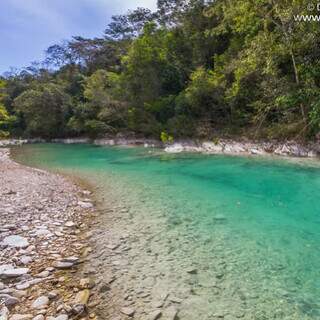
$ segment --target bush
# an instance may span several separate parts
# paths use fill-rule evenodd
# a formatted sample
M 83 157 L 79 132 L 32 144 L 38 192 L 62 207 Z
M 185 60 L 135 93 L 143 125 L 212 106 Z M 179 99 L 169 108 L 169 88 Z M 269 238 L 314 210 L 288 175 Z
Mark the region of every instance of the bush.
M 165 132 L 162 132 L 160 136 L 161 140 L 164 144 L 170 144 L 174 142 L 174 138 Z

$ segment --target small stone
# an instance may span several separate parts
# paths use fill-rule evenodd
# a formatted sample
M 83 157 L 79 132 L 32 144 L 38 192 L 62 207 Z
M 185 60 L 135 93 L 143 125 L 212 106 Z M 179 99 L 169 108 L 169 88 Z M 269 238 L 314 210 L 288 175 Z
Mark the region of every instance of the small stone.
M 134 315 L 135 311 L 133 308 L 127 307 L 125 307 L 120 310 L 122 314 L 124 314 L 130 317 L 132 317 Z
M 183 302 L 183 299 L 178 298 L 174 296 L 170 296 L 169 300 L 174 303 L 178 303 L 179 304 Z
M 50 274 L 50 272 L 48 271 L 44 271 L 36 275 L 37 278 L 47 278 Z
M 25 283 L 18 284 L 16 285 L 16 289 L 19 290 L 24 290 L 29 288 L 30 287 L 30 283 L 28 282 L 23 282 Z
M 65 224 L 66 227 L 74 227 L 75 225 L 75 223 L 71 221 L 67 221 Z
M 69 257 L 67 257 L 62 259 L 61 261 L 64 262 L 75 264 L 79 262 L 80 258 L 79 260 L 79 257 L 73 256 Z
M 31 307 L 34 309 L 42 309 L 46 307 L 49 303 L 49 298 L 45 296 L 41 296 L 39 297 L 33 302 Z
M 29 256 L 21 256 L 19 259 L 19 260 L 22 265 L 26 265 L 30 264 L 33 260 L 33 258 Z
M 53 235 L 49 230 L 45 229 L 39 229 L 35 231 L 34 234 L 39 237 L 43 236 L 50 237 Z
M 40 314 L 36 316 L 31 320 L 44 320 L 45 319 L 44 315 Z
M 83 208 L 88 209 L 93 207 L 93 204 L 90 202 L 79 201 L 78 204 L 79 206 Z
M 59 295 L 59 291 L 55 290 L 51 291 L 48 293 L 48 298 L 51 300 L 57 298 Z
M 228 219 L 223 215 L 216 215 L 215 217 L 214 215 L 214 220 L 220 222 L 226 221 Z
M 27 292 L 22 290 L 18 290 L 10 289 L 11 293 L 12 296 L 16 298 L 21 298 L 27 296 Z
M 58 261 L 58 263 L 57 261 L 54 265 L 55 268 L 60 269 L 68 269 L 73 267 L 74 265 L 73 263 L 69 262 Z
M 186 270 L 188 272 L 186 273 L 193 274 L 197 274 L 198 272 L 199 271 L 195 268 L 190 268 Z
M 81 280 L 80 278 L 79 287 L 81 289 L 92 289 L 95 285 L 95 284 L 94 280 L 93 280 L 89 278 L 82 278 Z
M 10 235 L 12 236 L 5 237 L 2 243 L 4 244 L 2 245 L 18 248 L 25 248 L 29 246 L 29 243 L 27 239 L 23 237 L 16 235 Z

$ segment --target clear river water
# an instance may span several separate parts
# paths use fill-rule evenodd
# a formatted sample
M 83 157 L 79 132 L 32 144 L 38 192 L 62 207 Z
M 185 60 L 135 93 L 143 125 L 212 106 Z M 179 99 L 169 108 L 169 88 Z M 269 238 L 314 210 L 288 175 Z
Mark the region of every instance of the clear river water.
M 121 241 L 128 239 L 122 256 L 110 266 L 107 257 L 100 259 L 96 270 L 112 270 L 119 281 L 113 284 L 122 295 L 129 292 L 131 303 L 136 309 L 136 319 L 145 319 L 156 308 L 162 308 L 165 320 L 166 310 L 174 306 L 178 312 L 179 319 L 255 319 L 259 320 L 280 319 L 301 320 L 320 319 L 320 165 L 315 161 L 301 160 L 297 161 L 275 158 L 219 156 L 192 154 L 167 154 L 157 149 L 114 147 L 101 147 L 86 145 L 39 144 L 24 146 L 15 150 L 15 158 L 22 163 L 58 172 L 70 174 L 85 179 L 95 187 L 96 195 L 105 211 L 105 218 L 101 218 L 99 231 L 96 240 L 101 246 L 112 238 Z M 107 319 L 111 312 L 104 311 Z

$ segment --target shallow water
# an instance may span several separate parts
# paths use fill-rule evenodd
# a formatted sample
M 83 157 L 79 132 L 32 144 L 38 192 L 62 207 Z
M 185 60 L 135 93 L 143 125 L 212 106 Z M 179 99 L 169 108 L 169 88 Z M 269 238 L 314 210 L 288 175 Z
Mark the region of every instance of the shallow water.
M 97 187 L 97 194 L 106 207 L 114 206 L 113 216 L 107 213 L 101 220 L 101 231 L 97 239 L 101 246 L 110 239 L 111 235 L 128 234 L 131 243 L 113 271 L 119 281 L 114 284 L 124 294 L 129 292 L 135 304 L 137 318 L 141 319 L 155 308 L 157 302 L 164 294 L 179 297 L 178 302 L 166 300 L 163 309 L 172 304 L 178 309 L 180 319 L 320 319 L 320 207 L 319 203 L 320 185 L 320 168 L 316 162 L 293 163 L 282 159 L 194 155 L 187 154 L 169 155 L 157 150 L 139 148 L 99 147 L 88 145 L 28 145 L 16 150 L 15 157 L 21 162 L 38 167 L 68 173 L 87 179 Z M 96 267 L 102 269 L 106 259 L 100 259 Z M 189 273 L 190 268 L 197 271 Z M 149 295 L 140 294 L 147 291 Z

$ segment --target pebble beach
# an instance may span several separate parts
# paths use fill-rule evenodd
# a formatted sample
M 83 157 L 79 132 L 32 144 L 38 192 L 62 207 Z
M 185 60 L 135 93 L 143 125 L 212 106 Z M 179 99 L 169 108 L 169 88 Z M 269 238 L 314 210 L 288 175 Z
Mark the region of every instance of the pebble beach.
M 79 272 L 85 263 L 91 249 L 88 245 L 90 236 L 88 219 L 94 215 L 94 206 L 90 198 L 91 191 L 83 190 L 64 177 L 20 165 L 10 159 L 10 153 L 8 149 L 0 149 L 0 216 L 1 220 L 0 233 L 0 320 L 64 320 L 76 318 L 87 319 L 96 319 L 96 315 L 90 311 L 90 301 L 94 301 L 94 294 L 91 289 L 95 286 L 93 279 L 80 277 Z

